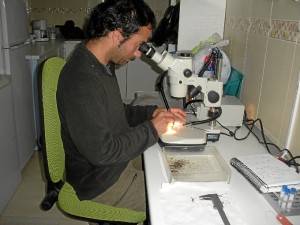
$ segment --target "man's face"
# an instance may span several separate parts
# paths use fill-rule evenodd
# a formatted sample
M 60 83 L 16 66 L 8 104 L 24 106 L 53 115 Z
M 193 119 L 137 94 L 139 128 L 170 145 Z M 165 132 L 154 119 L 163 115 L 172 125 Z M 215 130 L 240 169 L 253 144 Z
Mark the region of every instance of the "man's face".
M 144 26 L 140 28 L 140 29 L 137 33 L 133 34 L 130 38 L 123 43 L 115 47 L 114 51 L 110 60 L 114 63 L 118 65 L 124 65 L 130 61 L 130 60 L 134 60 L 137 57 L 141 57 L 142 53 L 138 50 L 140 46 L 143 42 L 147 42 L 152 32 L 152 30 L 150 26 Z

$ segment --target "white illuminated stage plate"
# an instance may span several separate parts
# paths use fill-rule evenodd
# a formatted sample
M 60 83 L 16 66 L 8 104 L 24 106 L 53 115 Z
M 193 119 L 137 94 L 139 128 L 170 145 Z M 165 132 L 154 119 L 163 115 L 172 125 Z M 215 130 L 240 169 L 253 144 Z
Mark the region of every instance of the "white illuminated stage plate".
M 180 127 L 173 128 L 174 132 L 168 132 L 160 136 L 161 141 L 166 145 L 202 145 L 206 144 L 206 133 L 204 130 L 189 126 L 178 126 Z

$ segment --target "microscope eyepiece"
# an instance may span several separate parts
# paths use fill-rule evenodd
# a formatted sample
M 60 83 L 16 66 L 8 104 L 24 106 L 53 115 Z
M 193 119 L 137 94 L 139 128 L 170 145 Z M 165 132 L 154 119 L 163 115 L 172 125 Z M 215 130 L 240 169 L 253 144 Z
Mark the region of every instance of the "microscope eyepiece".
M 149 51 L 150 47 L 147 43 L 144 42 L 140 45 L 139 50 L 140 51 L 145 54 Z
M 156 52 L 156 50 L 152 47 L 146 43 L 144 42 L 140 45 L 139 50 L 140 51 L 145 54 L 148 58 L 152 58 L 153 56 Z

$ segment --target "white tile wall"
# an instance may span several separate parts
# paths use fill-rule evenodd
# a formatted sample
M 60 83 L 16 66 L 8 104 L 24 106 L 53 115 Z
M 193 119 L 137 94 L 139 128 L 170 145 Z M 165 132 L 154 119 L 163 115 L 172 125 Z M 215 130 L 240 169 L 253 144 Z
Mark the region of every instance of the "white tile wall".
M 73 20 L 76 26 L 83 27 L 91 9 L 103 0 L 89 0 L 85 1 L 79 0 L 28 0 L 29 8 L 31 10 L 30 15 L 30 20 L 43 19 L 47 20 L 48 24 L 57 25 L 63 25 L 66 20 Z M 158 21 L 162 18 L 163 15 L 169 4 L 169 0 L 145 0 L 154 11 Z
M 273 142 L 282 148 L 285 146 L 293 107 L 293 97 L 296 93 L 297 81 L 300 69 L 300 34 L 299 30 L 300 10 L 300 4 L 290 0 L 227 0 L 226 17 L 224 36 L 230 40 L 230 45 L 223 49 L 229 55 L 233 67 L 234 67 L 244 74 L 244 78 L 241 96 L 241 99 L 245 105 L 249 117 L 262 119 L 266 134 Z M 299 140 L 300 133 L 300 111 L 297 115 L 295 130 L 293 130 L 290 149 L 294 155 L 300 155 Z

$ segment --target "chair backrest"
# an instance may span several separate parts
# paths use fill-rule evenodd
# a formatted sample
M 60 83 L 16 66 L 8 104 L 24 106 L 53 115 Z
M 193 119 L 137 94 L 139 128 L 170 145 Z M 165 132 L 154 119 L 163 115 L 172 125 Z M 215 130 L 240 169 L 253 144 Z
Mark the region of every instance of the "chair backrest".
M 58 112 L 56 98 L 56 94 L 58 81 L 61 70 L 66 62 L 64 59 L 57 57 L 53 57 L 44 61 L 41 68 L 42 70 L 38 81 L 39 83 L 40 105 L 42 140 L 42 147 L 45 169 L 45 173 L 47 180 L 51 180 L 54 184 L 55 183 L 59 182 L 63 177 L 65 165 L 65 157 L 62 140 L 61 139 L 61 127 Z
M 45 173 L 47 181 L 47 192 L 41 203 L 41 208 L 48 211 L 58 200 L 59 208 L 65 213 L 74 216 L 77 218 L 95 221 L 114 221 L 114 224 L 126 224 L 140 222 L 146 220 L 146 213 L 133 211 L 125 208 L 119 208 L 87 200 L 81 201 L 78 198 L 75 191 L 71 185 L 66 182 L 63 182 L 65 163 L 65 157 L 63 145 L 61 137 L 61 128 L 56 99 L 57 86 L 60 73 L 66 62 L 65 60 L 57 57 L 46 59 L 40 68 L 38 80 L 41 129 L 41 141 Z M 116 221 L 124 221 L 124 222 L 117 222 Z

